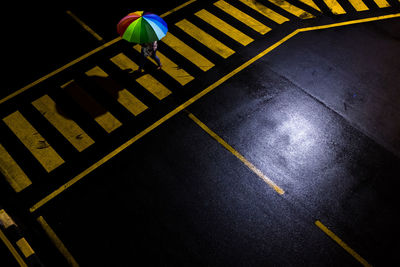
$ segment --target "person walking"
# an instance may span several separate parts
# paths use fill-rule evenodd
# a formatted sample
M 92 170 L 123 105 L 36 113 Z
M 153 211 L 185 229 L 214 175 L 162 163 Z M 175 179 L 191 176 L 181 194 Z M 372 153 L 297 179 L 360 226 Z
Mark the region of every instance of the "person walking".
M 145 60 L 148 56 L 151 56 L 156 62 L 158 66 L 157 69 L 160 70 L 162 66 L 162 65 L 159 58 L 156 54 L 157 49 L 158 45 L 157 41 L 152 42 L 154 43 L 147 43 L 140 45 L 142 46 L 141 51 L 140 62 L 139 71 L 141 72 L 145 71 L 142 69 L 144 68 Z

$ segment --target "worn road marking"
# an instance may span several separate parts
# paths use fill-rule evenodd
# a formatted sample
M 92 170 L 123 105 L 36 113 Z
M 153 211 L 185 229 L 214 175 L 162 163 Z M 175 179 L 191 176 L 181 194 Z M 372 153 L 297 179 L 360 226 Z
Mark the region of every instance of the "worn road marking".
M 381 8 L 389 7 L 391 5 L 385 0 L 374 0 L 374 1 L 380 9 Z M 400 3 L 400 0 L 399 1 Z
M 347 13 L 346 12 L 336 0 L 323 0 L 325 4 L 326 4 L 333 14 L 338 15 L 343 14 Z
M 60 115 L 60 111 L 56 104 L 48 95 L 45 95 L 32 102 L 32 105 L 54 126 L 80 153 L 84 150 L 94 143 L 94 142 L 74 121 L 65 117 Z
M 65 258 L 68 262 L 70 266 L 74 267 L 78 267 L 79 265 L 76 261 L 72 255 L 54 231 L 48 224 L 42 216 L 38 216 L 37 220 L 44 230 L 47 235 L 50 239 L 51 241 Z
M 236 157 L 243 163 L 260 178 L 279 194 L 281 195 L 285 193 L 283 189 L 282 189 L 277 185 L 269 178 L 265 175 L 242 155 L 214 132 L 203 123 L 196 117 L 193 114 L 189 113 L 189 118 L 191 119 L 201 128 L 208 134 L 213 138 Z
M 1 229 L 0 230 L 0 238 L 12 254 L 18 263 L 21 267 L 27 267 L 27 265 L 17 251 L 5 235 Z M 1 264 L 1 260 L 0 262 Z
M 356 11 L 365 11 L 370 9 L 364 4 L 364 2 L 362 0 L 349 0 L 350 4 L 354 7 Z
M 74 100 L 86 111 L 87 111 L 92 118 L 108 133 L 111 133 L 123 124 L 117 119 L 79 86 L 74 80 L 72 80 L 61 86 L 61 88 L 65 89 Z
M 104 39 L 91 28 L 74 14 L 69 10 L 67 10 L 66 13 L 87 31 L 99 41 L 102 42 L 104 42 Z
M 162 66 L 162 70 L 165 72 L 177 81 L 183 86 L 188 83 L 194 79 L 194 77 L 192 76 L 179 66 L 159 51 L 157 51 L 157 55 L 160 59 Z M 135 44 L 134 49 L 140 53 L 141 51 L 141 47 L 140 45 L 136 45 Z M 156 65 L 157 64 L 151 57 L 147 57 L 152 63 Z
M 29 84 L 14 92 L 5 97 L 0 100 L 0 104 L 1 104 L 24 92 L 29 89 L 42 82 L 52 77 L 70 67 L 74 65 L 96 53 L 122 40 L 121 36 L 116 38 L 81 56 L 61 67 L 53 71 Z M 190 4 L 195 2 L 197 0 L 190 0 L 175 8 L 159 16 L 164 17 L 165 17 L 177 11 Z
M 311 14 L 295 6 L 284 0 L 268 0 L 272 3 L 281 8 L 287 12 L 292 14 L 292 15 L 296 16 L 301 19 L 307 19 L 314 18 L 314 15 Z
M 34 251 L 26 240 L 25 238 L 21 238 L 16 242 L 16 246 L 17 245 L 24 256 L 26 258 L 36 253 Z
M 245 34 L 233 27 L 229 24 L 217 17 L 211 13 L 204 9 L 195 13 L 195 15 L 214 27 L 228 36 L 234 40 L 245 46 L 254 41 L 255 40 L 251 38 Z
M 373 265 L 371 265 L 363 258 L 356 252 L 351 248 L 337 236 L 324 225 L 318 220 L 314 224 L 318 227 L 326 234 L 351 255 L 364 266 L 372 267 L 371 266 Z
M 168 32 L 166 36 L 162 39 L 162 43 L 163 42 L 180 54 L 186 58 L 195 65 L 203 71 L 207 71 L 216 65 L 214 65 L 214 64 L 195 50 L 169 32 Z
M 224 58 L 227 58 L 236 52 L 234 51 L 213 37 L 204 31 L 185 19 L 184 19 L 174 24 L 177 26 L 189 35 L 219 55 Z
M 59 166 L 65 162 L 57 153 L 37 131 L 23 116 L 19 111 L 16 111 L 3 119 L 3 120 L 11 130 L 32 154 L 41 164 L 45 168 L 48 173 L 55 169 Z
M 222 0 L 220 0 L 216 2 L 215 1 L 214 5 L 244 24 L 263 35 L 270 31 L 272 29 L 258 21 L 252 17 L 241 11 L 233 6 Z
M 320 12 L 321 12 L 320 8 L 315 4 L 313 0 L 300 0 L 298 1 L 302 2 L 307 5 L 319 11 Z
M 31 180 L 29 179 L 25 173 L 9 154 L 1 144 L 0 145 L 0 171 L 4 176 L 7 181 L 11 186 L 17 193 L 20 192 L 32 184 Z
M 30 208 L 30 212 L 34 212 L 41 207 L 56 197 L 70 187 L 79 181 L 105 163 L 150 132 L 195 102 L 200 99 L 223 83 L 267 54 L 299 33 L 314 30 L 323 29 L 348 25 L 366 22 L 386 19 L 400 17 L 400 13 L 397 14 L 389 15 L 366 19 L 356 20 L 343 23 L 339 23 L 313 27 L 299 29 L 286 36 L 276 43 L 270 46 L 263 51 L 246 62 L 231 72 L 227 74 L 182 104 L 177 107 L 166 115 L 120 146 L 82 172 L 66 183 L 39 201 Z
M 148 107 L 126 89 L 121 86 L 111 79 L 107 73 L 99 67 L 95 65 L 95 67 L 86 72 L 86 75 L 93 78 L 95 82 L 108 92 L 111 97 L 115 99 L 131 113 L 136 116 L 143 112 Z
M 138 82 L 138 83 L 155 96 L 160 100 L 164 99 L 166 97 L 172 93 L 171 91 L 158 81 L 150 75 L 146 74 L 135 80 Z
M 279 24 L 281 24 L 287 21 L 289 21 L 289 19 L 280 14 L 265 6 L 256 1 L 252 0 L 240 0 L 240 1 L 261 14 L 265 16 L 271 20 Z

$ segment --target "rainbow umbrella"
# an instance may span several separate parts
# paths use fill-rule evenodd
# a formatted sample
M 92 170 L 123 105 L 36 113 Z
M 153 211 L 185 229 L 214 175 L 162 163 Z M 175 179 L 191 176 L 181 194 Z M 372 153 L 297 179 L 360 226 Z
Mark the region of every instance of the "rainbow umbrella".
M 141 44 L 146 43 L 150 43 L 159 40 L 165 36 L 168 30 L 166 22 L 160 17 L 152 13 L 148 12 L 140 11 L 137 11 L 129 14 L 121 19 L 117 26 L 117 30 L 122 39 L 126 40 L 130 42 Z

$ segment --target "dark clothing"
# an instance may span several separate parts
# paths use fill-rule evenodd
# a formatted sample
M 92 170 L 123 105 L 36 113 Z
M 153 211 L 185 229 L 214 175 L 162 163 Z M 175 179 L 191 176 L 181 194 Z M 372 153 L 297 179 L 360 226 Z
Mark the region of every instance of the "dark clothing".
M 161 68 L 161 63 L 159 58 L 156 54 L 157 48 L 157 41 L 153 42 L 155 43 L 146 44 L 142 45 L 141 51 L 140 64 L 139 69 L 143 69 L 145 62 L 145 60 L 147 56 L 151 56 L 156 62 L 159 68 L 160 66 Z

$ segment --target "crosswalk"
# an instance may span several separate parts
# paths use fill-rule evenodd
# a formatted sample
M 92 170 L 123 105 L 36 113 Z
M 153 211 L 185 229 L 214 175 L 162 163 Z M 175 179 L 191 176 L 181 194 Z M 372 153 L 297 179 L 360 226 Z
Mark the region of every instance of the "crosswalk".
M 354 10 L 345 10 L 342 0 L 322 0 L 317 3 L 312 0 L 265 0 L 261 1 L 245 0 L 218 0 L 208 5 L 200 7 L 184 18 L 169 22 L 170 30 L 162 41 L 163 46 L 156 52 L 163 65 L 162 70 L 157 72 L 153 71 L 137 74 L 139 45 L 132 45 L 129 51 L 115 49 L 111 55 L 106 55 L 106 62 L 89 60 L 84 65 L 82 76 L 86 77 L 93 85 L 105 92 L 108 101 L 114 105 L 118 105 L 134 119 L 142 116 L 154 108 L 154 103 L 163 103 L 176 94 L 179 88 L 171 87 L 170 84 L 180 85 L 184 90 L 191 90 L 190 84 L 197 79 L 199 74 L 213 71 L 218 63 L 235 56 L 238 49 L 244 49 L 256 41 L 266 37 L 269 32 L 292 21 L 309 20 L 321 15 L 322 11 L 329 9 L 333 15 L 343 15 Z M 46 127 L 40 128 L 27 118 L 24 109 L 16 108 L 1 118 L 1 122 L 17 142 L 21 144 L 37 164 L 37 168 L 42 168 L 48 173 L 52 173 L 67 162 L 62 158 L 58 144 L 45 139 Z M 52 129 L 65 139 L 75 153 L 85 153 L 90 148 L 98 145 L 99 141 L 89 133 L 86 126 L 67 116 L 52 95 L 51 89 L 40 95 L 32 94 L 31 99 L 15 106 L 28 105 L 39 113 Z M 110 136 L 121 128 L 128 127 L 129 123 L 120 116 L 119 111 L 112 110 L 102 102 L 87 88 L 88 84 L 81 82 L 82 77 L 77 78 L 72 76 L 65 80 L 60 79 L 59 83 L 53 90 L 60 90 L 70 97 L 64 101 L 73 101 L 75 106 L 79 106 L 83 116 L 91 118 L 103 133 Z M 15 156 L 18 151 L 5 146 L 4 140 L 0 139 L 0 170 L 10 187 L 18 193 L 35 184 L 28 176 L 24 162 L 18 161 Z M 371 3 L 375 4 L 377 8 L 391 7 L 387 0 L 370 0 L 367 4 L 362 0 L 347 0 L 347 6 L 353 7 L 355 11 L 367 11 L 372 8 Z M 134 75 L 128 76 L 129 85 L 122 83 L 115 73 Z M 145 93 L 155 101 L 147 101 L 142 97 Z M 149 57 L 147 66 L 157 63 Z M 140 94 L 140 89 L 146 92 Z M 111 69 L 110 64 L 116 68 Z

